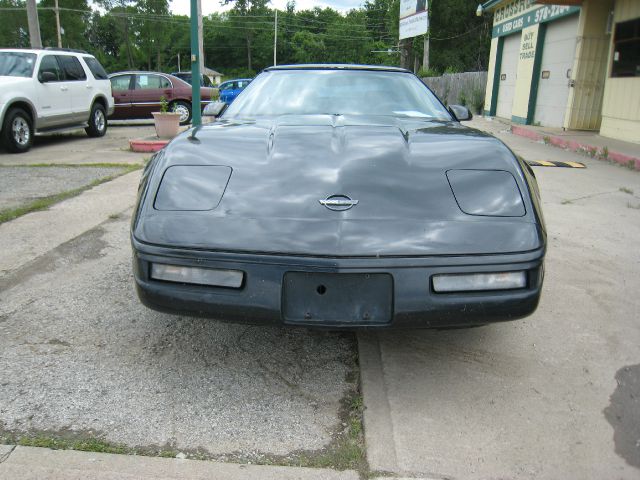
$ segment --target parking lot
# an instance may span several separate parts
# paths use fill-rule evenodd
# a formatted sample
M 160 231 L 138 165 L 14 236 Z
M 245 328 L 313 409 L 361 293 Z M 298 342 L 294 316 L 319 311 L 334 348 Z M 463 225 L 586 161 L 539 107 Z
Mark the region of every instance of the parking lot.
M 143 164 L 145 156 L 126 151 L 129 137 L 150 135 L 152 126 L 113 126 L 102 140 L 74 134 L 38 139 L 32 151 L 21 155 L 0 154 L 0 172 L 11 167 L 15 180 L 3 183 L 0 199 L 11 198 L 11 206 L 33 200 L 39 190 L 28 182 L 48 182 L 47 196 L 87 186 L 86 191 L 45 209 L 0 224 L 0 435 L 4 442 L 69 447 L 91 441 L 105 450 L 239 462 L 355 469 L 362 478 L 385 475 L 418 478 L 634 479 L 640 477 L 640 298 L 640 253 L 636 245 L 640 232 L 640 173 L 511 135 L 501 123 L 478 119 L 471 125 L 494 133 L 525 158 L 584 162 L 588 169 L 536 168 L 548 230 L 548 252 L 543 296 L 537 312 L 527 319 L 469 330 L 339 333 L 302 329 L 249 326 L 156 313 L 140 305 L 133 287 L 128 227 L 140 172 L 126 166 Z M 69 175 L 26 175 L 17 169 L 52 168 L 49 164 L 67 165 Z M 93 163 L 111 164 L 103 167 L 77 167 Z M 108 176 L 115 180 L 94 183 Z

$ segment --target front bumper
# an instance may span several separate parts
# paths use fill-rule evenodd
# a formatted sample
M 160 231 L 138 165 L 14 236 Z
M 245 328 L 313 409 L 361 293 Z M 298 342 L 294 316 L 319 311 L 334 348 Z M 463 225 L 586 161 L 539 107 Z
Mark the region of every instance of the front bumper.
M 412 258 L 317 258 L 269 255 L 227 253 L 166 248 L 144 244 L 132 238 L 134 275 L 139 298 L 147 307 L 164 312 L 202 316 L 233 322 L 268 325 L 287 324 L 336 328 L 429 328 L 470 326 L 517 319 L 532 314 L 538 305 L 542 286 L 544 249 L 517 254 L 462 256 L 440 256 Z M 318 320 L 286 321 L 283 314 L 283 280 L 287 272 L 340 273 L 386 273 L 393 277 L 391 322 L 373 325 L 365 322 L 329 322 Z M 431 277 L 436 274 L 455 273 L 503 272 L 527 270 L 527 287 L 519 290 L 437 294 L 431 287 Z M 155 263 L 238 270 L 245 273 L 243 287 L 236 289 L 165 282 L 149 278 L 150 264 Z

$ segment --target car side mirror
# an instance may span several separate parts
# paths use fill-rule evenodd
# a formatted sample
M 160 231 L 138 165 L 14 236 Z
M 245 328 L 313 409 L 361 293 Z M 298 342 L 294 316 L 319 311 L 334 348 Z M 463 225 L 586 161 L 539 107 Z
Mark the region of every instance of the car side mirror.
M 218 101 L 210 103 L 206 106 L 202 112 L 203 116 L 218 117 L 226 110 L 227 104 L 224 102 Z
M 42 83 L 46 83 L 51 82 L 59 80 L 58 79 L 57 75 L 50 71 L 44 71 L 39 73 L 39 81 Z
M 470 110 L 466 106 L 458 105 L 449 105 L 449 112 L 452 113 L 455 118 L 459 121 L 465 121 L 472 120 L 473 116 Z

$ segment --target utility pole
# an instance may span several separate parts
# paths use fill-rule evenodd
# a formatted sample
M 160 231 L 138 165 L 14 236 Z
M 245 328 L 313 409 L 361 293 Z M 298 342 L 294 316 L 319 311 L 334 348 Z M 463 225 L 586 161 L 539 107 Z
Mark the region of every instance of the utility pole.
M 424 43 L 423 62 L 423 68 L 425 71 L 429 69 L 429 31 L 425 34 L 424 39 Z
M 26 1 L 28 20 L 28 24 L 30 39 L 31 48 L 42 48 L 42 44 L 40 32 L 39 22 L 36 3 L 36 0 L 28 0 Z
M 57 42 L 57 44 L 58 48 L 62 48 L 61 31 L 59 12 L 59 9 L 58 0 L 55 0 L 55 7 L 54 9 L 56 22 Z
M 191 62 L 192 84 L 192 124 L 195 128 L 201 125 L 201 104 L 200 85 L 201 81 L 200 74 L 200 65 L 201 61 L 200 54 L 200 49 L 201 45 L 199 31 L 199 19 L 201 19 L 200 11 L 200 0 L 191 0 L 191 16 L 190 20 L 191 28 Z
M 431 5 L 427 5 L 427 16 L 428 24 L 427 31 L 424 36 L 423 53 L 423 68 L 425 71 L 429 69 L 429 51 L 430 29 L 431 31 L 430 25 L 430 21 L 429 8 L 432 6 L 432 2 L 429 2 Z
M 277 30 L 278 24 L 277 26 L 278 16 L 278 11 L 276 8 L 275 12 L 274 29 L 274 40 L 273 61 L 273 65 L 276 66 L 277 64 Z
M 204 72 L 204 61 L 203 36 L 203 28 L 202 5 L 201 0 L 197 0 L 198 8 L 198 35 L 199 55 L 199 59 L 200 73 Z

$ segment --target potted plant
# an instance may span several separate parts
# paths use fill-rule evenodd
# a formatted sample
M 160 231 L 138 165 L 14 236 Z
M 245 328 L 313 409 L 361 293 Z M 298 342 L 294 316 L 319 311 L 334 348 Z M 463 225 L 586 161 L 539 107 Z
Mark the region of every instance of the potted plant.
M 165 97 L 163 95 L 160 99 L 160 112 L 152 112 L 153 117 L 154 117 L 156 133 L 159 138 L 169 139 L 175 137 L 178 133 L 179 129 L 180 115 L 179 113 L 169 111 L 169 105 Z

